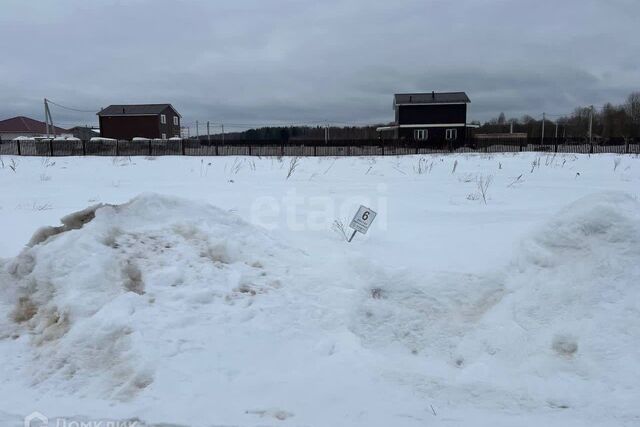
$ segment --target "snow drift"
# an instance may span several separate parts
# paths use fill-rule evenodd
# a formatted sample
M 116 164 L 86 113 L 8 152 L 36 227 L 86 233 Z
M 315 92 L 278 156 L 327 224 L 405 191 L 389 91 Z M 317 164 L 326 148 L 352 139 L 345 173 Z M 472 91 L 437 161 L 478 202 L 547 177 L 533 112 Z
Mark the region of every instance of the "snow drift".
M 504 406 L 565 408 L 587 406 L 607 395 L 620 415 L 630 408 L 637 395 L 640 373 L 633 365 L 640 359 L 640 262 L 640 203 L 632 196 L 621 193 L 603 193 L 586 197 L 567 206 L 550 221 L 533 231 L 517 248 L 513 262 L 502 269 L 483 276 L 442 273 L 426 278 L 413 277 L 410 273 L 376 271 L 375 267 L 361 273 L 372 285 L 369 295 L 363 295 L 350 327 L 361 337 L 364 345 L 375 348 L 385 348 L 397 344 L 432 362 L 434 376 L 420 372 L 400 379 L 431 395 L 446 396 L 451 399 L 502 401 Z M 441 381 L 452 389 L 443 389 Z

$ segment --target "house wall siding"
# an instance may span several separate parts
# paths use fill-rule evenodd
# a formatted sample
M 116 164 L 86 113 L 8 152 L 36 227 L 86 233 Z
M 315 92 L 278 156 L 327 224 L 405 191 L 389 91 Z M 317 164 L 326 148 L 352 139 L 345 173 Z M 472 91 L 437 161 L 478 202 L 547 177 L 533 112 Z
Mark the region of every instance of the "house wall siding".
M 161 134 L 160 129 L 160 119 L 158 115 L 151 116 L 99 116 L 100 128 L 101 137 L 117 139 L 125 139 L 129 140 L 135 137 L 156 138 L 160 138 Z
M 180 117 L 176 114 L 172 108 L 168 107 L 160 114 L 165 114 L 166 118 L 166 124 L 160 123 L 160 119 L 158 116 L 158 121 L 160 128 L 159 134 L 165 134 L 167 138 L 180 136 Z M 178 125 L 173 124 L 174 117 L 178 117 Z
M 137 114 L 122 115 L 118 114 L 112 115 L 99 115 L 100 129 L 100 133 L 102 137 L 108 138 L 130 140 L 135 137 L 152 138 L 160 138 L 164 137 L 168 138 L 180 136 L 180 116 L 171 106 L 167 105 L 159 114 L 157 109 L 150 115 Z M 161 123 L 161 115 L 165 115 L 166 119 L 166 123 Z M 177 118 L 178 125 L 174 125 L 174 118 Z
M 397 123 L 401 125 L 406 124 L 434 124 L 457 123 L 466 123 L 466 104 L 445 104 L 441 105 L 401 105 L 397 106 Z
M 428 138 L 418 142 L 422 142 L 426 145 L 441 144 L 450 144 L 454 145 L 463 144 L 466 140 L 466 127 L 457 127 L 454 126 L 450 127 L 443 127 L 421 128 L 399 128 L 399 138 L 402 140 L 415 141 L 414 136 L 414 130 L 419 129 L 427 129 L 428 133 Z M 446 129 L 457 129 L 457 138 L 452 140 L 446 140 Z

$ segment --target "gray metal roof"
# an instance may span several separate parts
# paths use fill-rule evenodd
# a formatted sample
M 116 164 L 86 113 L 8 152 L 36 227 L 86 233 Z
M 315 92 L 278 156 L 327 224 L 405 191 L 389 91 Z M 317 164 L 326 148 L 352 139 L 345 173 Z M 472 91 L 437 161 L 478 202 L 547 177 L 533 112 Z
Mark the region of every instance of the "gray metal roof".
M 471 102 L 465 92 L 429 92 L 425 93 L 412 93 L 394 94 L 394 104 L 421 104 L 444 103 L 468 103 Z
M 102 116 L 116 116 L 139 115 L 159 115 L 169 106 L 176 114 L 180 115 L 171 104 L 165 104 L 138 104 L 116 105 L 111 105 L 101 110 L 97 115 Z

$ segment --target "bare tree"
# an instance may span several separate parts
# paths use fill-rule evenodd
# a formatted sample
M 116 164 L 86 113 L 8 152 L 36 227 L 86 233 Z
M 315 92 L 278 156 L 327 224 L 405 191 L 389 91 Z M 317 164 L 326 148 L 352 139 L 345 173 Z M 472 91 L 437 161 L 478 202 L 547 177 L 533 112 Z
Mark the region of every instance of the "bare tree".
M 628 115 L 633 128 L 631 134 L 637 136 L 640 132 L 640 92 L 633 92 L 628 96 L 626 104 L 625 109 Z

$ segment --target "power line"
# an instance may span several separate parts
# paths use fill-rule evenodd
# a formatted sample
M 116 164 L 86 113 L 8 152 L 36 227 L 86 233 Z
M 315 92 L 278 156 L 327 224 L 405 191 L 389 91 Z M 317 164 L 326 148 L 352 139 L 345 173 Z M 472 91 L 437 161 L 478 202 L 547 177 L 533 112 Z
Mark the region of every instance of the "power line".
M 61 108 L 68 110 L 77 112 L 92 113 L 97 113 L 97 111 L 93 110 L 86 110 L 69 107 L 59 104 L 48 99 L 46 101 L 49 103 Z

